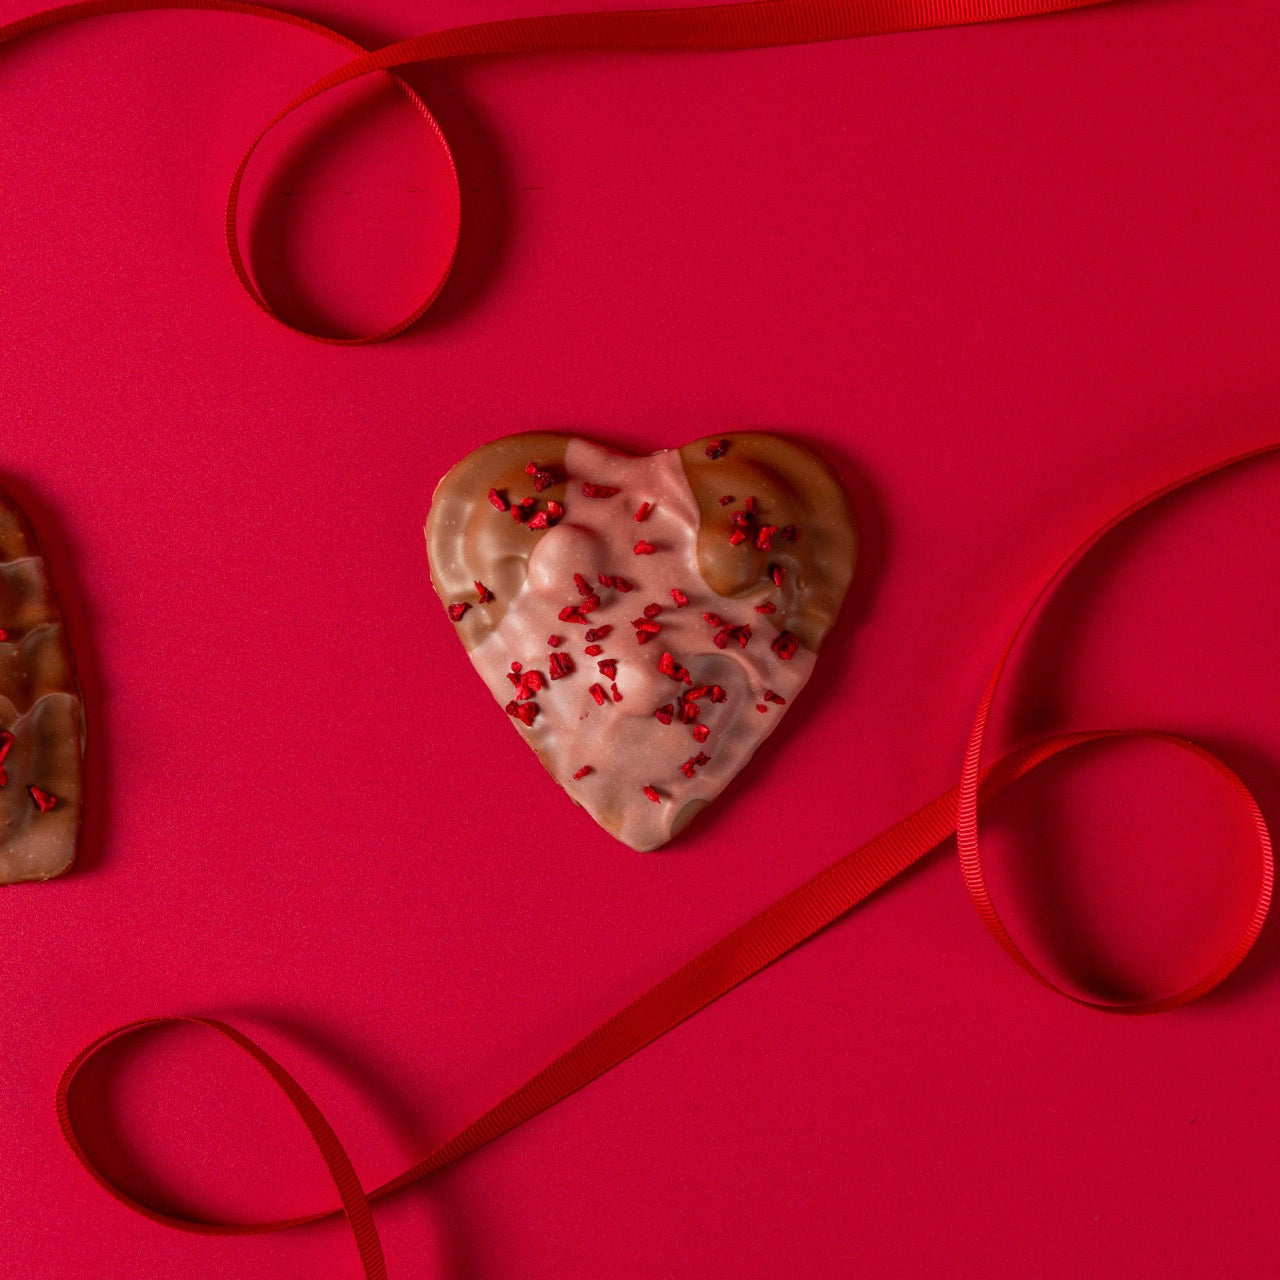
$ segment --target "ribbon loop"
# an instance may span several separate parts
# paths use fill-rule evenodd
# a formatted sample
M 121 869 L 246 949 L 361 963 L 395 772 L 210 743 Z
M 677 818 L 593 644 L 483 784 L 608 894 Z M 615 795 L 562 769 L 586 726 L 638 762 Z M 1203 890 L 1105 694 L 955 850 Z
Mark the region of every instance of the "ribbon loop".
M 290 12 L 238 0 L 79 0 L 0 26 L 0 45 L 51 27 L 102 15 L 163 10 L 228 12 L 289 25 L 320 36 L 358 55 L 296 95 L 251 142 L 233 174 L 226 205 L 225 242 L 234 273 L 253 303 L 268 316 L 299 335 L 331 345 L 356 346 L 381 342 L 399 335 L 423 316 L 442 291 L 455 262 L 461 230 L 461 195 L 456 165 L 445 135 L 424 101 L 394 70 L 415 64 L 471 57 L 552 52 L 619 51 L 715 52 L 789 46 L 1050 14 L 1098 6 L 1113 0 L 761 0 L 688 8 L 654 9 L 517 18 L 466 25 L 412 38 L 371 51 L 333 28 Z M 375 73 L 385 73 L 422 119 L 446 163 L 448 176 L 445 204 L 447 258 L 419 304 L 399 321 L 368 335 L 342 336 L 314 331 L 291 323 L 272 305 L 255 280 L 240 245 L 239 223 L 240 201 L 247 169 L 266 136 L 293 112 L 334 88 Z
M 1069 749 L 1108 740 L 1141 740 L 1164 743 L 1190 753 L 1208 765 L 1224 780 L 1230 791 L 1246 811 L 1257 838 L 1260 861 L 1260 877 L 1257 898 L 1244 933 L 1211 971 L 1178 993 L 1123 1003 L 1098 1002 L 1076 994 L 1051 981 L 1019 948 L 999 916 L 986 883 L 979 850 L 980 781 L 984 775 L 982 759 L 998 689 L 1017 645 L 1039 608 L 1056 587 L 1093 548 L 1136 515 L 1173 494 L 1227 470 L 1278 453 L 1280 444 L 1273 443 L 1217 462 L 1163 486 L 1135 502 L 1104 523 L 1067 556 L 1032 599 L 1011 633 L 983 690 L 968 739 L 959 789 L 956 830 L 959 857 L 964 884 L 985 926 L 1006 953 L 1030 976 L 1064 997 L 1100 1011 L 1137 1014 L 1167 1011 L 1196 999 L 1213 989 L 1239 965 L 1256 941 L 1268 913 L 1274 886 L 1273 846 L 1266 821 L 1251 791 L 1225 762 L 1200 744 L 1162 732 L 1103 730 L 1058 737 L 1041 744 L 1031 768 Z
M 349 1223 L 367 1280 L 388 1280 L 385 1262 L 369 1199 L 340 1140 L 313 1100 L 281 1064 L 252 1040 L 228 1024 L 215 1019 L 180 1015 L 137 1020 L 101 1035 L 77 1055 L 62 1074 L 56 1090 L 55 1104 L 60 1130 L 75 1156 L 100 1186 L 124 1206 L 143 1217 L 175 1230 L 204 1235 L 237 1235 L 260 1234 L 343 1214 Z M 238 1224 L 175 1216 L 137 1199 L 109 1179 L 91 1160 L 80 1138 L 74 1121 L 72 1088 L 82 1069 L 108 1044 L 163 1027 L 191 1025 L 217 1033 L 242 1050 L 273 1079 L 302 1120 L 323 1159 L 340 1197 L 341 1207 L 312 1217 Z
M 447 170 L 444 212 L 448 250 L 446 261 L 430 283 L 424 300 L 399 321 L 374 333 L 357 336 L 342 336 L 310 330 L 290 322 L 273 306 L 257 284 L 240 247 L 238 224 L 240 195 L 248 165 L 267 134 L 286 117 L 322 92 L 354 77 L 335 80 L 332 74 L 292 101 L 267 126 L 244 154 L 233 176 L 226 208 L 226 244 L 234 273 L 251 300 L 270 318 L 301 336 L 327 344 L 344 346 L 365 345 L 388 340 L 410 327 L 428 310 L 446 283 L 456 255 L 461 226 L 461 195 L 456 165 L 445 135 L 421 96 L 391 70 L 371 65 L 359 74 L 383 73 L 423 120 L 434 144 L 440 148 Z M 206 11 L 232 13 L 290 26 L 321 37 L 359 56 L 344 66 L 364 66 L 371 53 L 360 44 L 329 26 L 287 11 L 235 0 L 79 0 L 0 26 L 0 45 L 53 27 L 88 18 L 125 13 L 157 11 Z

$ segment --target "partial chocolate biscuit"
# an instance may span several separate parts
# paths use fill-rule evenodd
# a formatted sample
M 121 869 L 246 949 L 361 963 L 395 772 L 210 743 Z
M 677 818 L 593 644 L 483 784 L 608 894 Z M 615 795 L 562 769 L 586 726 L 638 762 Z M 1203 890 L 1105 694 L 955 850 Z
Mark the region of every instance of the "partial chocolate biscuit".
M 83 709 L 62 620 L 34 535 L 16 503 L 0 490 L 0 884 L 49 879 L 66 871 L 74 861 L 80 820 L 84 739 Z

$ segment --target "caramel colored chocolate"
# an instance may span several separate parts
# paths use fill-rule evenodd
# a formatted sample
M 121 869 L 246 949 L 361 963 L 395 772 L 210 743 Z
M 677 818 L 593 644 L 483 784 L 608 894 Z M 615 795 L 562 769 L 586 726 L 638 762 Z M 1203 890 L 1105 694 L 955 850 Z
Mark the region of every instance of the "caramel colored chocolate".
M 493 506 L 486 495 L 493 488 L 511 504 L 527 498 L 565 501 L 564 458 L 568 437 L 550 433 L 526 433 L 501 438 L 478 448 L 456 465 L 440 483 L 434 495 L 426 525 L 428 553 L 435 590 L 445 603 L 477 601 L 476 581 L 482 582 L 496 597 L 488 606 L 469 609 L 456 628 L 464 646 L 470 652 L 501 622 L 509 603 L 526 580 L 528 560 L 542 533 L 527 528 Z M 525 469 L 530 460 L 547 469 L 558 479 L 540 494 Z
M 638 850 L 656 849 L 677 834 L 742 768 L 808 680 L 818 646 L 832 626 L 853 572 L 857 538 L 844 494 L 825 464 L 799 445 L 764 433 L 734 433 L 644 457 L 632 457 L 579 438 L 540 432 L 503 438 L 479 448 L 451 470 L 436 490 L 426 529 L 433 583 L 476 669 L 553 777 L 613 835 Z
M 47 579 L 45 565 L 28 523 L 13 500 L 0 491 L 0 884 L 49 879 L 66 871 L 74 861 L 80 817 L 84 731 L 83 711 L 60 613 Z
M 802 644 L 815 652 L 833 624 L 850 582 L 857 555 L 857 537 L 844 492 L 827 465 L 812 452 L 780 436 L 752 432 L 705 438 L 680 448 L 685 471 L 703 519 L 698 539 L 698 564 L 711 590 L 730 598 L 752 591 L 775 564 L 783 569 L 783 585 L 774 592 L 779 611 L 767 620 L 780 630 L 789 629 Z M 724 535 L 726 514 L 738 510 L 748 497 L 755 496 L 762 518 L 779 529 L 795 527 L 798 539 L 793 543 L 775 534 L 767 551 L 757 548 L 752 538 L 735 547 Z M 714 460 L 707 453 L 715 441 L 723 442 L 727 452 Z M 721 497 L 733 496 L 734 502 L 721 505 Z

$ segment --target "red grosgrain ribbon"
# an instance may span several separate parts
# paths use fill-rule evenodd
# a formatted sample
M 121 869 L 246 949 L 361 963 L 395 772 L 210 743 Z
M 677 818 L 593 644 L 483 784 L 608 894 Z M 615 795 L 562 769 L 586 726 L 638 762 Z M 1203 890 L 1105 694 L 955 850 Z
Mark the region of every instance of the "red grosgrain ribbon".
M 321 36 L 359 55 L 295 96 L 251 143 L 234 172 L 226 208 L 226 243 L 234 272 L 253 301 L 270 317 L 308 338 L 340 345 L 362 345 L 386 340 L 404 331 L 426 312 L 445 284 L 456 254 L 462 216 L 457 172 L 446 137 L 422 99 L 392 72 L 412 64 L 481 56 L 580 51 L 715 52 L 796 45 L 1041 15 L 1099 6 L 1112 0 L 765 0 L 691 8 L 653 9 L 517 18 L 456 27 L 397 42 L 372 52 L 332 28 L 289 12 L 234 0 L 84 0 L 37 13 L 0 28 L 0 44 L 54 26 L 93 16 L 151 10 L 202 10 L 223 11 L 284 23 Z M 387 73 L 420 115 L 448 164 L 449 180 L 444 211 L 450 254 L 423 301 L 401 320 L 372 334 L 349 338 L 312 332 L 285 321 L 259 289 L 239 247 L 239 199 L 249 163 L 269 132 L 295 110 L 333 88 L 377 72 Z
M 1223 461 L 1162 487 L 1109 520 L 1069 556 L 1034 597 L 1004 647 L 983 692 L 972 727 L 960 784 L 855 850 L 733 931 L 604 1023 L 471 1124 L 400 1175 L 365 1193 L 337 1136 L 303 1089 L 276 1061 L 244 1035 L 222 1022 L 199 1018 L 150 1018 L 106 1033 L 83 1050 L 66 1069 L 57 1088 L 57 1112 L 62 1131 L 78 1160 L 109 1193 L 139 1214 L 170 1227 L 202 1234 L 231 1235 L 269 1232 L 345 1214 L 354 1233 L 366 1278 L 382 1278 L 387 1273 L 369 1204 L 417 1182 L 501 1136 L 580 1089 L 831 924 L 956 833 L 965 885 L 988 929 L 1019 964 L 1045 985 L 1091 1007 L 1123 1013 L 1148 1013 L 1170 1009 L 1201 996 L 1222 981 L 1249 952 L 1266 919 L 1274 882 L 1272 845 L 1262 813 L 1248 788 L 1222 760 L 1194 742 L 1159 732 L 1092 731 L 1059 735 L 1016 749 L 989 766 L 982 763 L 982 750 L 998 686 L 1019 638 L 1047 596 L 1076 563 L 1105 536 L 1160 499 L 1226 469 L 1280 451 L 1279 442 Z M 1095 742 L 1136 737 L 1186 750 L 1213 768 L 1249 815 L 1256 831 L 1259 877 L 1256 899 L 1245 931 L 1208 974 L 1175 994 L 1119 1005 L 1092 1001 L 1056 986 L 1023 955 L 1000 920 L 986 884 L 979 852 L 977 821 L 980 805 L 1055 756 Z M 221 1034 L 246 1052 L 273 1077 L 309 1129 L 338 1189 L 342 1208 L 285 1220 L 232 1224 L 171 1216 L 129 1196 L 96 1168 L 79 1140 L 73 1111 L 74 1083 L 81 1068 L 108 1042 L 152 1027 L 188 1022 Z

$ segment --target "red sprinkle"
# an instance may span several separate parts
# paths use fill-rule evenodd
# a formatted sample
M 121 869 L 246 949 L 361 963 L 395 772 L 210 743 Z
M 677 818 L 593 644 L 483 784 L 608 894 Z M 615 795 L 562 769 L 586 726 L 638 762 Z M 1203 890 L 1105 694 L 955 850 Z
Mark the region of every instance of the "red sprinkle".
M 756 542 L 757 549 L 764 551 L 770 551 L 772 538 L 777 532 L 777 526 L 766 525 L 761 527 L 757 533 Z
M 705 452 L 708 459 L 713 460 L 717 460 L 725 456 L 728 451 L 728 442 L 718 439 L 709 443 L 706 447 Z
M 495 598 L 494 593 L 490 590 L 482 583 L 474 580 L 473 584 L 477 591 L 479 604 L 485 604 L 491 602 Z
M 641 522 L 645 520 L 652 508 L 652 504 L 644 501 L 635 513 L 633 518 L 637 522 Z
M 540 672 L 530 670 L 522 674 L 512 673 L 508 674 L 507 678 L 517 689 L 516 700 L 522 703 L 530 698 L 544 686 Z
M 769 573 L 775 586 L 780 587 L 784 584 L 785 571 L 782 566 L 775 565 L 770 567 Z
M 532 530 L 546 530 L 557 524 L 564 514 L 563 505 L 548 499 L 545 510 L 536 512 L 528 521 L 526 527 Z M 527 504 L 533 504 L 534 499 L 524 499 L 519 507 L 512 507 L 513 514 L 518 520 L 522 519 L 520 512 Z
M 590 686 L 588 691 L 590 695 L 598 705 L 603 706 L 606 701 L 606 696 L 603 687 L 597 683 Z
M 735 528 L 728 538 L 732 545 L 739 545 L 746 541 L 747 535 L 741 528 Z
M 672 588 L 670 594 L 675 604 L 679 608 L 686 607 L 689 603 L 689 599 L 681 589 L 677 588 Z
M 719 615 L 712 612 L 704 612 L 702 616 L 704 621 L 709 625 L 716 627 L 720 627 L 725 625 Z
M 601 659 L 597 664 L 598 670 L 608 679 L 612 681 L 616 679 L 617 671 L 617 660 L 610 658 L 608 659 Z
M 776 637 L 771 646 L 774 653 L 782 660 L 791 660 L 799 649 L 799 642 L 793 634 L 784 630 Z
M 573 580 L 580 595 L 584 597 L 590 597 L 593 593 L 593 588 L 586 578 L 580 573 L 573 573 Z
M 771 602 L 766 602 L 759 605 L 755 606 L 755 611 L 762 614 L 771 615 L 776 612 L 776 605 Z
M 603 652 L 602 646 L 598 644 L 592 644 L 586 646 L 584 650 L 585 655 L 594 657 Z
M 512 661 L 510 666 L 511 671 L 519 673 L 522 669 L 522 664 L 518 661 Z
M 594 770 L 592 766 L 586 765 L 577 770 L 572 776 L 574 780 L 579 780 L 592 774 Z
M 718 500 L 719 505 L 726 506 L 735 501 L 734 495 L 723 495 Z
M 754 706 L 756 710 L 761 713 L 765 713 L 768 711 L 768 707 L 763 703 L 758 703 Z
M 710 732 L 709 728 L 704 724 L 699 724 L 694 726 L 691 732 L 694 739 L 699 743 L 703 743 L 708 739 Z
M 731 640 L 736 641 L 741 648 L 745 648 L 751 637 L 751 628 L 747 625 L 736 626 L 726 623 L 713 637 L 713 642 L 717 648 L 724 649 Z
M 533 702 L 519 702 L 514 700 L 506 704 L 505 711 L 512 717 L 518 719 L 527 727 L 532 725 L 539 711 L 537 704 Z
M 553 633 L 552 635 L 548 636 L 547 643 L 550 648 L 558 648 L 563 642 L 562 637 Z
M 43 813 L 54 809 L 58 803 L 57 797 L 51 793 L 35 785 L 30 785 L 27 789 L 38 810 Z
M 773 703 L 779 705 L 786 705 L 786 699 L 770 690 L 766 689 L 763 694 L 764 701 L 767 703 Z
M 525 468 L 526 474 L 532 477 L 534 485 L 536 491 L 541 492 L 554 483 L 554 477 L 550 471 L 539 467 L 533 462 L 529 462 Z
M 725 702 L 727 698 L 727 693 L 720 685 L 712 685 L 710 692 L 710 697 L 713 704 L 719 704 Z
M 505 513 L 510 509 L 510 505 L 505 495 L 505 491 L 500 492 L 494 488 L 490 488 L 487 495 L 488 500 L 497 511 Z
M 588 482 L 584 482 L 582 486 L 583 495 L 588 498 L 601 499 L 615 496 L 621 490 L 617 487 L 602 485 Z
M 13 734 L 8 731 L 0 730 L 0 764 L 4 761 L 8 754 L 15 739 Z
M 665 725 L 671 725 L 674 715 L 674 704 L 667 704 L 655 710 L 654 714 L 655 718 Z
M 662 611 L 662 606 L 656 603 L 650 603 L 644 607 L 643 612 L 644 617 L 651 620 L 657 617 Z
M 695 758 L 695 763 L 700 766 L 704 766 L 711 762 L 711 757 L 700 751 Z
M 586 615 L 589 611 L 586 607 L 585 600 L 582 604 L 565 606 L 558 614 L 559 621 L 587 626 L 588 620 Z
M 672 654 L 664 651 L 659 661 L 658 668 L 662 673 L 679 682 L 692 685 L 692 680 L 686 668 L 676 663 Z
M 572 658 L 566 653 L 553 653 L 549 659 L 549 674 L 551 680 L 556 680 L 574 673 L 575 667 Z
M 616 683 L 611 683 L 611 691 L 614 703 L 621 702 L 623 699 Z
M 628 593 L 634 589 L 634 585 L 624 578 L 617 575 L 607 575 L 601 574 L 599 580 L 601 585 L 611 587 L 623 593 Z
M 536 500 L 530 496 L 522 499 L 517 503 L 513 503 L 510 508 L 513 517 L 517 523 L 524 523 L 536 504 Z
M 585 634 L 584 638 L 587 643 L 594 643 L 604 639 L 612 632 L 612 625 L 607 624 L 599 627 L 588 630 Z
M 786 525 L 778 531 L 778 536 L 789 543 L 795 543 L 799 535 L 796 525 Z
M 449 604 L 447 611 L 449 618 L 456 623 L 460 621 L 470 608 L 470 604 L 465 602 Z
M 661 803 L 661 797 L 658 791 L 652 785 L 646 785 L 643 789 L 644 796 L 652 802 L 657 803 Z
M 679 766 L 681 772 L 686 778 L 693 779 L 696 765 L 696 758 L 692 757 Z
M 635 555 L 649 555 L 654 553 L 656 549 L 654 545 L 645 540 L 641 539 L 635 545 L 633 549 Z

